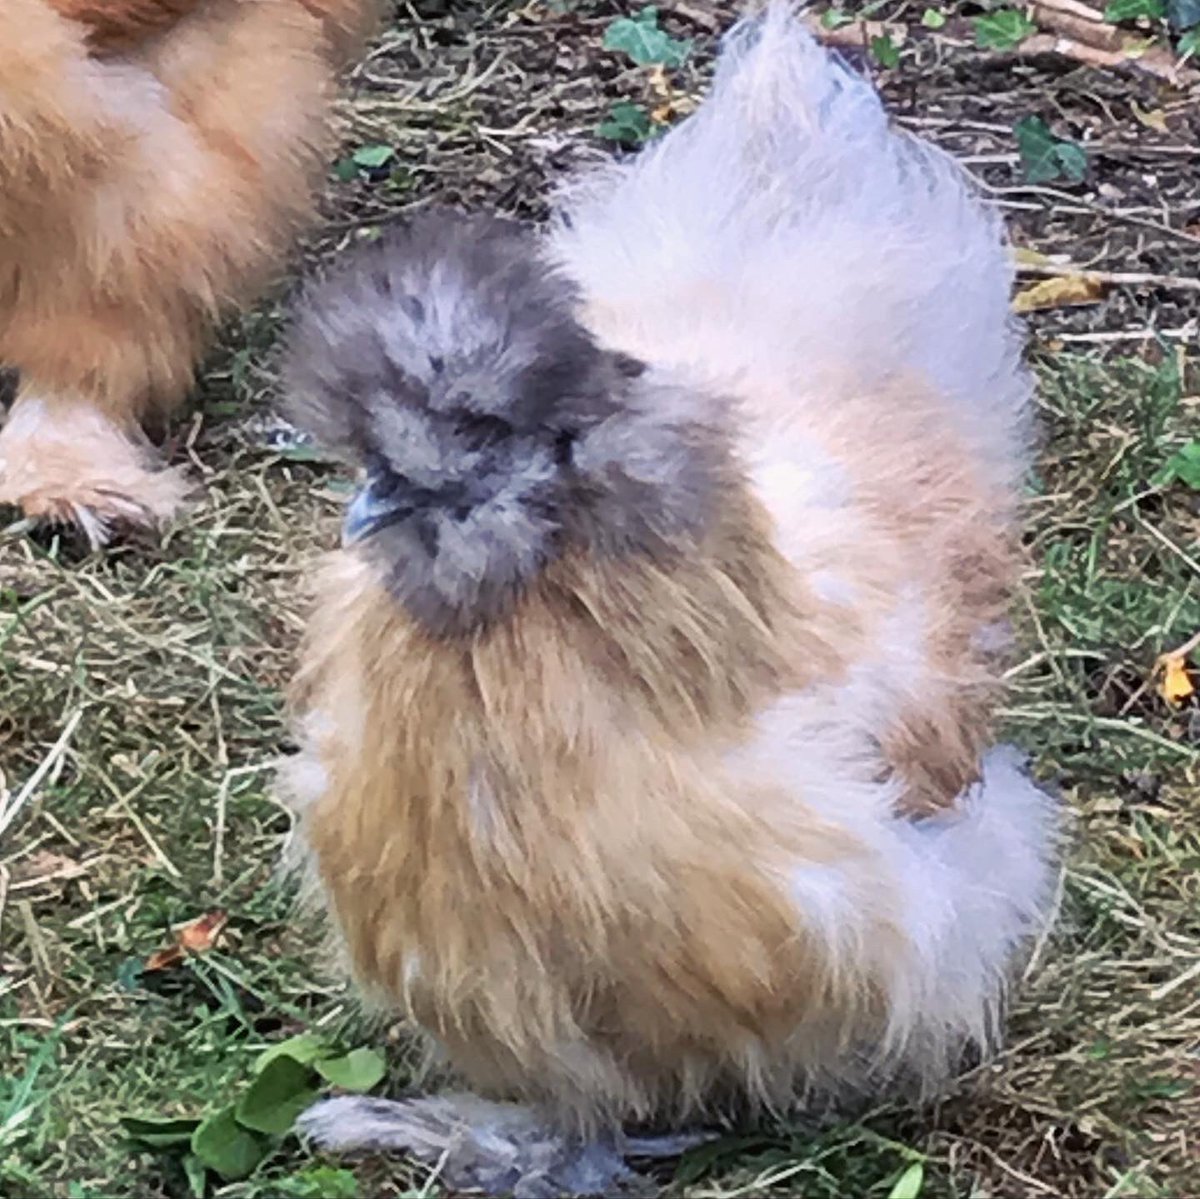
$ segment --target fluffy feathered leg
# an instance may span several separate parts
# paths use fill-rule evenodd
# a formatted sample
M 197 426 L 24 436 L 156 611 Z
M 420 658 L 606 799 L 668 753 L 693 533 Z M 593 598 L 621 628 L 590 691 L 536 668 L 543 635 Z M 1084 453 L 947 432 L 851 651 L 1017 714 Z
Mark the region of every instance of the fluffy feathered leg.
M 0 434 L 0 504 L 19 506 L 29 518 L 79 527 L 94 550 L 106 544 L 117 525 L 149 526 L 164 523 L 185 503 L 191 488 L 181 469 L 159 469 L 154 452 L 136 426 L 122 426 L 88 403 L 43 398 L 34 391 L 22 389 Z
M 655 1187 L 627 1164 L 630 1158 L 659 1159 L 677 1156 L 707 1139 L 703 1133 L 615 1140 L 573 1141 L 554 1129 L 529 1107 L 487 1101 L 469 1094 L 461 1093 L 399 1100 L 385 1100 L 354 1096 L 335 1097 L 316 1104 L 300 1117 L 296 1129 L 323 1148 L 344 1151 L 401 1151 L 439 1170 L 439 1176 L 449 1187 L 528 1199 L 546 1197 L 652 1193 Z
M 252 298 L 282 261 L 298 225 L 307 219 L 324 157 L 335 65 L 334 47 L 371 14 L 372 0 L 317 0 L 291 4 L 201 5 L 162 36 L 150 38 L 130 56 L 99 60 L 89 53 L 87 20 L 166 16 L 184 11 L 182 0 L 132 0 L 112 5 L 61 2 L 61 15 L 41 0 L 4 0 L 0 12 L 4 65 L 0 78 L 0 312 L 0 361 L 19 367 L 24 388 L 0 437 L 0 500 L 18 504 L 29 517 L 76 521 L 96 543 L 116 524 L 154 524 L 172 515 L 188 490 L 179 474 L 160 470 L 138 426 L 149 415 L 163 415 L 190 388 L 196 363 L 222 310 Z

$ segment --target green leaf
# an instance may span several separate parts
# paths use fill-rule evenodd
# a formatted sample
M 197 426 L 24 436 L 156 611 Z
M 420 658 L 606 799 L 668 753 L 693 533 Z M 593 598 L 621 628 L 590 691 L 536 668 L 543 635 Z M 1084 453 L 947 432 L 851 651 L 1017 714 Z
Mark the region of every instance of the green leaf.
M 277 1056 L 264 1067 L 241 1097 L 236 1106 L 236 1119 L 244 1127 L 267 1134 L 282 1135 L 290 1130 L 296 1118 L 317 1096 L 312 1069 L 288 1056 Z
M 1076 183 L 1080 182 L 1086 177 L 1088 162 L 1087 154 L 1082 146 L 1070 141 L 1060 140 L 1057 145 L 1056 150 L 1057 160 L 1061 173 L 1069 180 Z
M 1165 0 L 1110 0 L 1104 11 L 1104 19 L 1110 23 L 1116 23 L 1146 18 L 1154 20 L 1162 20 L 1166 15 Z
M 1065 177 L 1075 182 L 1083 180 L 1087 169 L 1087 156 L 1083 148 L 1077 144 L 1057 138 L 1039 116 L 1028 116 L 1017 122 L 1014 131 L 1025 178 L 1030 183 L 1039 184 Z
M 918 1199 L 922 1189 L 924 1176 L 924 1167 L 922 1162 L 914 1161 L 905 1169 L 889 1192 L 888 1199 Z
M 154 1148 L 163 1148 L 189 1144 L 192 1135 L 201 1122 L 197 1118 L 155 1118 L 123 1117 L 120 1122 L 128 1136 L 138 1144 Z
M 1183 447 L 1168 460 L 1163 469 L 1163 482 L 1179 481 L 1196 490 L 1200 490 L 1200 441 L 1193 441 Z
M 363 146 L 355 151 L 351 159 L 356 166 L 366 169 L 377 169 L 387 164 L 396 155 L 393 147 L 382 144 Z
M 1166 10 L 1169 23 L 1175 30 L 1187 30 L 1200 24 L 1200 0 L 1167 0 Z
M 975 41 L 980 48 L 1004 51 L 1015 48 L 1027 37 L 1036 31 L 1036 25 L 1020 11 L 1015 9 L 1000 9 L 974 19 Z
M 900 50 L 886 33 L 872 38 L 870 44 L 871 53 L 878 63 L 886 69 L 893 69 L 900 63 Z
M 616 102 L 610 110 L 608 119 L 599 125 L 596 131 L 597 135 L 602 138 L 627 144 L 640 145 L 650 138 L 652 125 L 648 112 L 632 102 Z
M 201 1164 L 215 1171 L 224 1181 L 238 1181 L 249 1176 L 266 1155 L 267 1147 L 263 1140 L 239 1124 L 235 1112 L 235 1107 L 231 1105 L 207 1117 L 194 1132 L 191 1138 L 192 1151 Z
M 821 25 L 828 30 L 835 30 L 853 22 L 853 17 L 840 8 L 830 8 L 821 15 Z
M 309 1065 L 321 1057 L 329 1055 L 331 1047 L 325 1039 L 307 1033 L 303 1033 L 270 1046 L 259 1055 L 253 1066 L 253 1072 L 257 1074 L 262 1072 L 265 1067 L 278 1057 L 287 1057 L 303 1065 Z
M 334 165 L 333 172 L 336 178 L 343 182 L 349 182 L 358 177 L 359 170 L 352 158 L 341 158 Z
M 329 1166 L 317 1166 L 294 1175 L 279 1179 L 273 1184 L 274 1194 L 284 1199 L 357 1199 L 359 1192 L 355 1175 L 348 1170 Z
M 358 1048 L 341 1057 L 324 1059 L 315 1062 L 315 1070 L 330 1083 L 349 1091 L 366 1092 L 379 1083 L 386 1073 L 386 1064 L 382 1055 L 368 1048 Z
M 623 52 L 637 65 L 661 65 L 672 68 L 682 66 L 691 51 L 692 43 L 674 38 L 658 26 L 658 9 L 653 6 L 645 6 L 633 17 L 615 19 L 606 30 L 602 44 L 605 50 Z
M 1177 49 L 1180 56 L 1195 55 L 1200 54 L 1200 28 L 1192 28 L 1180 38 Z
M 926 8 L 922 16 L 921 21 L 923 26 L 932 30 L 938 30 L 944 27 L 947 22 L 947 16 L 941 11 L 934 8 Z
M 182 1164 L 189 1186 L 191 1193 L 195 1199 L 204 1199 L 207 1188 L 207 1169 L 202 1160 L 193 1153 L 189 1153 L 183 1159 Z

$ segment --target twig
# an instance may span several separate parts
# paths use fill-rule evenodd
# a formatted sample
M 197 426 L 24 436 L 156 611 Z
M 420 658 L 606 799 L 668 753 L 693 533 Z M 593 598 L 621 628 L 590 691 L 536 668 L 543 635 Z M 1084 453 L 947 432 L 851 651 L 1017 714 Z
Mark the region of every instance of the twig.
M 1107 285 L 1155 286 L 1167 289 L 1200 291 L 1200 278 L 1194 278 L 1145 272 L 1115 272 L 1076 267 L 1070 264 L 1038 263 L 1022 263 L 1017 263 L 1017 271 L 1022 274 L 1044 277 L 1076 277 Z
M 1087 22 L 1104 22 L 1104 16 L 1101 11 L 1078 0 L 1035 0 L 1035 8 L 1053 11 L 1061 14 L 1070 15 Z
M 1184 658 L 1187 656 L 1200 645 L 1200 631 L 1198 631 L 1181 645 L 1174 649 L 1165 653 L 1161 656 L 1160 661 L 1167 658 Z
M 1021 184 L 1002 186 L 991 185 L 979 175 L 972 175 L 975 185 L 992 196 L 1027 195 L 1044 196 L 1059 201 L 1058 211 L 1068 211 L 1067 206 L 1077 206 L 1103 217 L 1142 227 L 1150 228 L 1192 245 L 1200 246 L 1200 237 L 1161 222 L 1138 217 L 1121 210 L 1111 208 L 1054 188 L 1032 184 Z
M 43 781 L 55 767 L 65 753 L 68 745 L 82 717 L 82 708 L 72 714 L 60 735 L 48 753 L 15 797 L 0 813 L 0 838 L 4 835 L 22 808 L 34 794 Z
M 1179 328 L 1167 329 L 1146 328 L 1141 330 L 1122 330 L 1084 333 L 1056 332 L 1052 330 L 1040 330 L 1037 335 L 1046 339 L 1065 343 L 1088 344 L 1103 344 L 1151 340 L 1157 338 L 1162 338 L 1184 340 L 1197 337 L 1197 329 L 1193 326 L 1184 326 Z
M 1152 1002 L 1158 1002 L 1181 986 L 1195 979 L 1200 973 L 1200 959 L 1181 974 L 1151 991 L 1149 997 Z
M 1122 50 L 1108 50 L 1065 36 L 1054 34 L 1036 34 L 1023 41 L 1015 52 L 1003 51 L 1001 56 L 1032 57 L 1050 54 L 1057 54 L 1088 66 L 1103 68 L 1128 69 L 1151 75 L 1175 85 L 1191 81 L 1197 72 L 1178 66 L 1173 56 L 1152 49 L 1138 55 L 1132 55 Z
M 1200 575 L 1200 563 L 1185 551 L 1153 525 L 1144 519 L 1135 511 L 1133 516 L 1140 526 L 1198 575 Z
M 1101 14 L 1084 16 L 1073 7 L 1065 10 L 1053 1 L 1035 0 L 1032 13 L 1039 25 L 1064 35 L 1083 44 L 1105 51 L 1122 52 L 1124 35 L 1119 29 L 1104 22 Z

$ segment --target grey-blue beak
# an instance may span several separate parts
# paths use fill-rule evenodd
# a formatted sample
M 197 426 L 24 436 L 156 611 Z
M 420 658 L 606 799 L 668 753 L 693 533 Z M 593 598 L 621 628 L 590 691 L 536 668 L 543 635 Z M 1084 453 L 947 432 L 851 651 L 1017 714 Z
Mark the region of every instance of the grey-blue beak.
M 342 532 L 342 545 L 350 545 L 365 539 L 392 513 L 395 507 L 394 501 L 381 497 L 375 489 L 375 481 L 370 475 L 353 497 L 346 511 Z

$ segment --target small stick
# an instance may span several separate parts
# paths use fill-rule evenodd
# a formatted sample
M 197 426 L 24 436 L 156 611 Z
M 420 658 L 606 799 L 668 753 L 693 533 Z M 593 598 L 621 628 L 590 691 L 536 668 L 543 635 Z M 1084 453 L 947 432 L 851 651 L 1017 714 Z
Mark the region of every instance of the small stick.
M 1180 646 L 1173 650 L 1167 652 L 1160 656 L 1159 662 L 1169 659 L 1181 659 L 1186 657 L 1200 645 L 1200 631 L 1198 631 Z
M 1121 52 L 1123 48 L 1124 36 L 1120 30 L 1099 20 L 1083 17 L 1076 13 L 1059 9 L 1056 5 L 1036 1 L 1033 6 L 1033 14 L 1038 23 L 1073 40 L 1100 50 Z
M 1079 277 L 1089 281 L 1112 285 L 1145 285 L 1177 290 L 1189 290 L 1200 291 L 1200 279 L 1146 272 L 1114 272 L 1077 267 L 1071 264 L 1037 263 L 1022 263 L 1017 263 L 1017 271 L 1022 274 L 1045 277 Z
M 1123 330 L 1083 333 L 1058 333 L 1051 330 L 1043 330 L 1038 333 L 1043 338 L 1067 343 L 1090 344 L 1103 344 L 1149 340 L 1158 337 L 1181 340 L 1196 337 L 1198 331 L 1193 327 L 1184 327 L 1172 329 L 1163 329 L 1147 328 L 1140 330 Z
M 1084 21 L 1094 23 L 1104 23 L 1103 13 L 1092 6 L 1082 3 L 1078 0 L 1035 0 L 1035 8 L 1045 9 L 1072 16 Z

